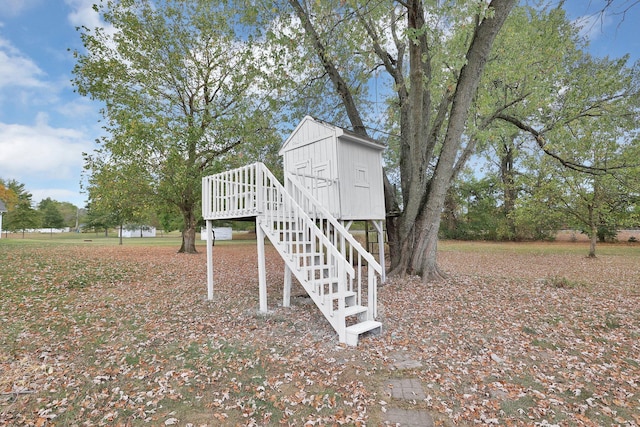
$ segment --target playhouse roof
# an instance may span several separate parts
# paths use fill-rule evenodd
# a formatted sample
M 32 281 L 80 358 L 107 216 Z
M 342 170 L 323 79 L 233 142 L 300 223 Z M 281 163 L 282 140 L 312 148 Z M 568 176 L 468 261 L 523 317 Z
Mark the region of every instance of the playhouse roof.
M 385 148 L 384 144 L 371 138 L 358 135 L 354 132 L 306 115 L 296 127 L 288 138 L 284 142 L 279 152 L 280 155 L 289 150 L 321 140 L 332 136 L 336 141 L 339 139 L 357 143 L 377 149 L 381 151 Z

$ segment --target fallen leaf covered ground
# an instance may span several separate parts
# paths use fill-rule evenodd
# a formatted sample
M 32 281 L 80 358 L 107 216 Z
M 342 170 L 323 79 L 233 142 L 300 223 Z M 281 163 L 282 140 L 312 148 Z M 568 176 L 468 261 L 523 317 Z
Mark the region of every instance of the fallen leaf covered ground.
M 246 426 L 281 425 L 383 425 L 384 412 L 390 405 L 427 410 L 438 425 L 557 425 L 566 426 L 640 426 L 640 246 L 619 247 L 592 260 L 566 246 L 547 244 L 442 244 L 438 261 L 449 277 L 440 283 L 424 285 L 414 278 L 389 280 L 379 291 L 380 315 L 384 329 L 381 335 L 362 338 L 357 348 L 345 347 L 300 287 L 294 287 L 291 308 L 281 307 L 283 266 L 273 248 L 267 247 L 269 314 L 258 313 L 257 264 L 255 242 L 237 242 L 215 245 L 214 301 L 206 301 L 206 255 L 178 255 L 175 247 L 116 246 L 92 244 L 28 245 L 0 245 L 0 425 L 67 426 L 115 425 Z M 407 377 L 420 378 L 427 397 L 420 401 L 390 402 L 383 392 L 385 380 Z M 418 361 L 422 365 L 405 371 L 392 368 L 398 357 Z

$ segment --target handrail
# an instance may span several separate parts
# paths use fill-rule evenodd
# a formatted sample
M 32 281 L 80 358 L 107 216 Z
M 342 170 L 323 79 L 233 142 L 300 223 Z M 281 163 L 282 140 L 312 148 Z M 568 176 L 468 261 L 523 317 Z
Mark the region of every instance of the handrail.
M 355 239 L 351 233 L 315 198 L 310 191 L 303 186 L 296 180 L 291 178 L 295 175 L 285 171 L 285 179 L 295 187 L 302 194 L 309 200 L 316 210 L 317 210 L 323 215 L 322 219 L 329 221 L 332 226 L 346 239 L 351 246 L 355 248 L 359 255 L 363 257 L 374 269 L 377 273 L 382 274 L 382 267 L 369 252 L 365 250 L 357 239 Z
M 204 177 L 202 185 L 202 214 L 204 219 L 212 219 L 234 217 L 242 217 L 255 216 L 258 212 L 258 204 L 256 198 L 257 191 L 256 184 L 256 164 L 251 164 L 246 166 L 219 173 L 214 175 Z
M 365 250 L 362 246 L 344 226 L 316 199 L 310 191 L 301 184 L 298 180 L 292 178 L 296 176 L 286 171 L 285 176 L 286 184 L 291 186 L 299 193 L 294 197 L 299 204 L 303 205 L 303 209 L 308 206 L 313 208 L 319 215 L 314 219 L 318 221 L 326 221 L 331 225 L 332 229 L 327 226 L 326 234 L 333 234 L 335 239 L 334 244 L 340 247 L 343 255 L 348 260 L 348 265 L 352 265 L 354 259 L 357 259 L 352 252 L 354 248 L 357 256 L 358 286 L 356 291 L 358 303 L 362 305 L 362 260 L 364 259 L 369 267 L 367 271 L 367 291 L 368 300 L 367 305 L 371 310 L 369 313 L 372 321 L 377 315 L 377 287 L 376 272 L 381 278 L 382 274 L 382 267 L 369 252 Z M 338 235 L 344 241 L 338 242 L 337 237 Z M 353 286 L 350 281 L 349 290 L 353 290 Z

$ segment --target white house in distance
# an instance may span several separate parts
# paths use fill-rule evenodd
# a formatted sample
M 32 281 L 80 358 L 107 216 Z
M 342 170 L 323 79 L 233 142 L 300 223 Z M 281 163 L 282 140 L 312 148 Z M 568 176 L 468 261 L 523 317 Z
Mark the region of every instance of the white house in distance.
M 232 227 L 212 227 L 213 236 L 214 240 L 232 240 Z M 207 240 L 206 229 L 201 229 L 201 240 Z
M 151 226 L 142 226 L 138 227 L 118 229 L 118 237 L 129 238 L 155 237 L 156 237 L 156 228 Z M 119 235 L 122 231 L 122 236 Z

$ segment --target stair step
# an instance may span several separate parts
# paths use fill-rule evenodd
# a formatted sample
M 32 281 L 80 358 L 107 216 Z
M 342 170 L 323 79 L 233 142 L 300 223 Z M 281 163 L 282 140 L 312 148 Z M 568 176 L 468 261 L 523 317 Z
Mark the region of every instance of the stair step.
M 309 282 L 317 287 L 319 286 L 326 285 L 336 285 L 340 282 L 338 277 L 334 277 L 328 276 L 330 277 L 317 278 L 311 279 Z
M 365 306 L 357 305 L 353 305 L 355 306 L 346 307 L 345 310 L 345 317 L 357 315 L 361 313 L 367 312 L 368 308 Z
M 326 303 L 330 301 L 335 300 L 339 298 L 339 294 L 337 293 L 326 293 L 328 294 L 324 294 L 324 299 L 323 303 Z M 348 291 L 344 293 L 345 298 L 353 297 L 357 294 L 354 292 Z
M 310 282 L 316 284 L 321 284 L 338 283 L 339 278 L 332 276 L 332 268 L 329 266 L 299 266 L 297 270 L 303 273 L 303 274 L 307 274 Z M 314 277 L 310 277 L 309 274 L 313 275 Z M 317 277 L 318 276 L 323 276 L 321 277 Z
M 314 252 L 307 251 L 303 252 L 296 252 L 296 256 L 300 258 L 306 257 L 309 258 L 321 259 L 327 254 L 320 252 Z
M 359 335 L 379 328 L 381 331 L 382 324 L 381 322 L 372 320 L 361 322 L 353 325 L 346 328 L 346 344 L 350 346 L 357 346 L 358 342 Z

